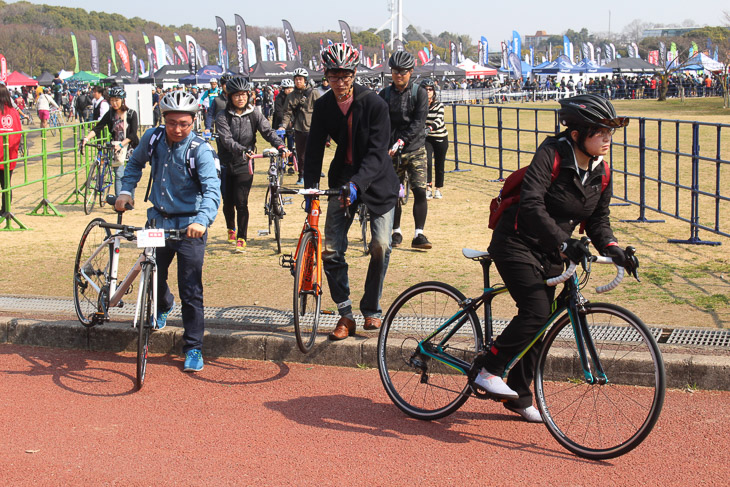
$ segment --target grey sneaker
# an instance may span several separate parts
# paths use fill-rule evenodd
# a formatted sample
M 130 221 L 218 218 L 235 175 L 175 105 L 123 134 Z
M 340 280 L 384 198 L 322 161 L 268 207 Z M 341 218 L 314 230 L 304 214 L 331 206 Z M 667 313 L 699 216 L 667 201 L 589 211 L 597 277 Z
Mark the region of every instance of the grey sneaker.
M 415 237 L 412 241 L 411 246 L 412 248 L 421 249 L 431 249 L 432 245 L 424 234 L 421 233 Z
M 534 406 L 530 406 L 526 408 L 518 408 L 510 406 L 508 403 L 504 403 L 504 407 L 509 410 L 518 414 L 524 418 L 527 422 L 534 423 L 542 423 L 543 420 L 538 410 Z
M 433 197 L 435 199 L 441 199 L 443 196 L 439 188 L 437 188 L 434 190 Z
M 473 382 L 483 389 L 488 393 L 498 399 L 505 399 L 514 400 L 519 398 L 518 394 L 513 390 L 503 381 L 501 377 L 494 375 L 482 368 Z

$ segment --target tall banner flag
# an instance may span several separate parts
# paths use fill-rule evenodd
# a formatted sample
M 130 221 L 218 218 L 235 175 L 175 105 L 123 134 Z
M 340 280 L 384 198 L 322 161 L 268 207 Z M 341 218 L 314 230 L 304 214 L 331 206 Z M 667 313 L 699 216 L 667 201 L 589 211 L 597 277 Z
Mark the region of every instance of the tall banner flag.
M 627 47 L 627 53 L 630 58 L 636 57 L 634 52 L 634 48 L 633 44 L 628 44 Z
M 172 47 L 170 45 L 166 44 L 165 45 L 165 58 L 168 66 L 169 65 L 174 65 L 175 63 L 175 54 Z
M 429 51 L 430 59 L 432 59 L 435 57 L 435 53 L 433 47 L 433 43 L 431 42 L 429 42 Z
M 501 67 L 504 69 L 508 69 L 508 54 L 509 46 L 507 42 L 501 42 L 501 54 L 502 52 L 501 61 Z
M 276 54 L 276 50 L 273 41 L 269 40 L 268 43 L 268 56 L 271 61 L 277 61 Z M 284 61 L 283 57 L 282 59 L 277 60 Z
M 287 50 L 286 43 L 282 37 L 277 37 L 277 56 L 280 61 L 285 61 L 288 59 L 287 56 Z
M 79 72 L 79 60 L 77 42 L 75 34 L 72 32 L 70 33 L 71 37 L 74 54 L 75 60 L 75 65 L 74 72 L 77 73 Z
M 383 43 L 381 43 L 381 53 L 382 63 L 383 65 L 386 61 L 385 50 L 385 44 Z
M 462 41 L 460 40 L 459 40 L 457 56 L 458 61 L 461 62 L 463 61 L 464 57 L 462 53 L 463 53 L 462 45 Z
M 572 63 L 572 55 L 570 47 L 570 41 L 566 34 L 563 37 L 563 54 L 570 58 Z
M 640 57 L 638 45 L 634 42 L 633 41 L 632 45 L 634 49 L 634 57 L 638 58 Z
M 301 60 L 298 54 L 298 45 L 296 41 L 294 31 L 289 21 L 282 19 L 283 26 L 284 32 L 284 38 L 286 42 L 287 46 L 287 52 L 290 60 Z
M 689 57 L 691 57 L 699 52 L 699 49 L 695 41 L 692 41 L 692 45 L 691 45 Z
M 227 35 L 226 26 L 224 20 L 220 17 L 216 16 L 216 21 L 218 40 L 218 65 L 224 68 L 224 71 L 229 68 L 229 63 L 227 47 Z
M 8 74 L 7 69 L 7 61 L 4 55 L 0 54 L 0 80 L 4 83 L 6 83 Z
M 535 65 L 534 48 L 533 46 L 530 46 L 529 50 L 530 52 L 529 57 L 530 55 L 529 62 L 532 67 L 533 66 Z
M 115 43 L 112 35 L 110 31 L 109 34 L 108 32 L 111 48 L 111 59 L 113 63 L 115 71 L 115 72 L 118 71 L 115 54 Z
M 175 41 L 174 48 L 176 60 L 175 65 L 188 65 L 187 51 L 184 45 L 179 41 Z
M 659 42 L 659 61 L 658 65 L 665 67 L 666 65 L 666 46 L 664 42 Z
M 550 40 L 549 45 L 549 46 L 547 54 L 547 58 L 548 62 L 551 62 L 552 60 L 552 43 Z
M 249 74 L 249 67 L 252 65 L 249 62 L 249 48 L 247 44 L 247 40 L 246 26 L 244 20 L 240 16 L 236 14 L 235 19 L 236 45 L 238 60 L 239 74 L 246 76 Z
M 250 63 L 249 67 L 252 66 L 257 63 L 257 59 L 255 45 L 251 39 L 247 39 L 246 42 L 247 42 L 249 59 Z
M 521 38 L 520 34 L 516 31 L 513 30 L 512 35 L 512 46 L 513 52 L 517 55 L 518 59 L 521 58 L 522 54 Z
M 522 76 L 522 69 L 520 57 L 514 52 L 508 54 L 508 63 L 510 74 L 516 79 L 520 79 Z
M 203 67 L 209 65 L 209 52 L 205 48 L 200 45 L 198 45 L 200 58 L 200 61 Z
M 339 24 L 343 41 L 343 43 L 347 44 L 352 45 L 352 37 L 350 28 L 347 22 L 343 21 L 344 20 L 339 20 Z
M 153 72 L 158 70 L 159 68 L 157 61 L 156 51 L 154 46 L 152 42 L 149 42 L 145 44 L 148 59 L 149 69 Z
M 670 45 L 670 49 L 668 53 L 667 54 L 667 66 L 668 66 L 675 61 L 678 57 L 677 48 L 676 44 L 673 41 Z
M 488 66 L 488 42 L 486 38 L 487 37 L 481 36 L 482 52 L 482 60 L 481 64 L 484 66 Z
M 454 65 L 458 64 L 457 51 L 456 44 L 452 41 L 450 41 L 450 60 L 452 65 Z
M 185 35 L 189 69 L 193 74 L 197 73 L 199 67 L 197 61 L 197 44 L 194 38 L 189 35 Z
M 422 50 L 418 51 L 418 58 L 421 62 L 422 65 L 425 65 L 428 61 L 428 55 L 424 47 Z
M 157 65 L 158 69 L 163 67 L 167 64 L 166 61 L 166 51 L 165 44 L 162 38 L 156 35 L 153 37 L 156 60 Z
M 143 30 L 142 32 L 143 38 L 145 45 L 149 43 L 150 43 L 149 37 L 147 35 Z
M 265 37 L 261 36 L 259 37 L 260 55 L 261 61 L 269 61 L 268 54 L 268 41 Z
M 611 60 L 613 60 L 617 59 L 617 53 L 615 45 L 612 43 L 610 43 L 611 53 Z
M 115 47 L 116 51 L 119 55 L 120 60 L 122 64 L 122 68 L 127 72 L 131 72 L 130 64 L 129 53 L 127 46 L 122 40 L 116 41 Z
M 595 49 L 593 43 L 589 42 L 587 43 L 589 50 L 589 54 L 588 58 L 592 61 L 595 61 Z
M 138 81 L 139 77 L 139 65 L 137 56 L 133 48 L 130 52 L 131 63 L 132 71 L 131 70 L 132 77 L 132 81 L 136 83 Z
M 718 60 L 718 47 L 719 46 L 715 45 L 714 54 L 713 56 L 713 60 L 717 62 Z
M 112 61 L 110 57 L 107 57 L 107 76 L 111 76 L 112 72 Z
M 98 42 L 95 36 L 90 34 L 91 60 L 91 71 L 94 73 L 99 73 L 100 71 L 99 57 Z
M 604 50 L 603 48 L 605 60 L 607 64 L 613 61 L 612 52 L 611 48 L 608 44 L 604 44 Z
M 180 42 L 182 44 L 183 42 L 181 38 L 177 32 L 174 32 L 174 39 L 176 42 Z

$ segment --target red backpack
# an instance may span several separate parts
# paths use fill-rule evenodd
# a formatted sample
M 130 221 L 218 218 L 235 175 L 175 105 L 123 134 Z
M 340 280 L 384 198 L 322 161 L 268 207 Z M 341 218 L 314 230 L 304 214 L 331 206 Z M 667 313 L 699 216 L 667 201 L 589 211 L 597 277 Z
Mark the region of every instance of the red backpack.
M 514 172 L 505 179 L 503 187 L 496 198 L 491 200 L 488 228 L 495 229 L 504 210 L 520 202 L 521 185 L 529 165 Z M 556 149 L 551 174 L 551 183 L 557 179 L 560 171 L 560 163 L 561 159 Z M 604 173 L 602 176 L 601 189 L 601 193 L 605 190 L 610 180 L 610 168 L 607 162 L 603 159 Z M 583 227 L 581 224 L 581 234 Z

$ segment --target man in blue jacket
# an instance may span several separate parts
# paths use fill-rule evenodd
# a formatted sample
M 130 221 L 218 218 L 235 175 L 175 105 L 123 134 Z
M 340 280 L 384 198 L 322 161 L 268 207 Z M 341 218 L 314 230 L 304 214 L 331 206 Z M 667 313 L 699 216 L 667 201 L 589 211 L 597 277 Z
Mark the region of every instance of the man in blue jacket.
M 186 238 L 179 241 L 168 240 L 165 247 L 157 249 L 158 281 L 158 306 L 156 318 L 158 329 L 165 327 L 167 317 L 174 307 L 174 300 L 167 283 L 168 269 L 174 256 L 177 255 L 178 271 L 178 287 L 182 306 L 183 334 L 184 371 L 198 371 L 203 369 L 202 345 L 204 332 L 202 271 L 208 227 L 214 222 L 220 202 L 220 181 L 218 177 L 214 153 L 208 143 L 202 143 L 193 150 L 194 166 L 187 164 L 186 153 L 196 137 L 192 129 L 194 117 L 198 109 L 198 102 L 192 95 L 177 91 L 166 94 L 160 101 L 160 107 L 165 124 L 164 134 L 156 141 L 152 141 L 155 129 L 148 129 L 127 164 L 122 182 L 122 189 L 115 205 L 117 211 L 125 211 L 125 205 L 134 203 L 133 195 L 147 161 L 151 162 L 152 182 L 149 199 L 153 205 L 147 211 L 148 221 L 155 220 L 157 227 L 167 229 L 186 229 Z M 154 150 L 149 158 L 150 143 Z
M 331 89 L 315 102 L 305 156 L 304 183 L 306 188 L 317 187 L 320 178 L 323 158 L 328 135 L 338 146 L 328 174 L 329 188 L 348 187 L 348 196 L 342 203 L 333 198 L 328 202 L 325 229 L 325 248 L 323 254 L 323 264 L 332 298 L 337 305 L 340 318 L 335 329 L 328 337 L 332 340 L 341 340 L 356 334 L 345 255 L 348 243 L 347 234 L 358 204 L 366 204 L 371 217 L 370 261 L 360 306 L 366 331 L 380 328 L 382 311 L 379 301 L 391 251 L 390 241 L 399 185 L 388 151 L 390 124 L 387 103 L 374 92 L 354 82 L 360 52 L 346 44 L 332 44 L 322 54 L 322 60 Z M 352 206 L 348 215 L 343 211 L 342 204 Z

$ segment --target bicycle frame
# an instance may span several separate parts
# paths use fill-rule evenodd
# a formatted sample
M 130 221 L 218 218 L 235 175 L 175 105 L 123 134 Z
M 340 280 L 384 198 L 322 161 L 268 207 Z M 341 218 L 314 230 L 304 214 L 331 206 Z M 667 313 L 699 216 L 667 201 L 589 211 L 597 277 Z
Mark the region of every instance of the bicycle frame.
M 315 257 L 317 264 L 317 271 L 316 282 L 319 283 L 319 289 L 312 289 L 313 285 L 313 275 L 304 275 L 305 280 L 300 287 L 305 291 L 313 291 L 317 293 L 322 293 L 321 283 L 322 281 L 322 239 L 318 227 L 319 219 L 321 211 L 320 206 L 320 202 L 318 198 L 313 198 L 311 202 L 311 208 L 304 223 L 302 231 L 299 238 L 293 260 L 295 263 L 299 256 L 301 250 L 301 244 L 303 237 L 306 233 L 313 233 L 317 240 L 317 248 Z

